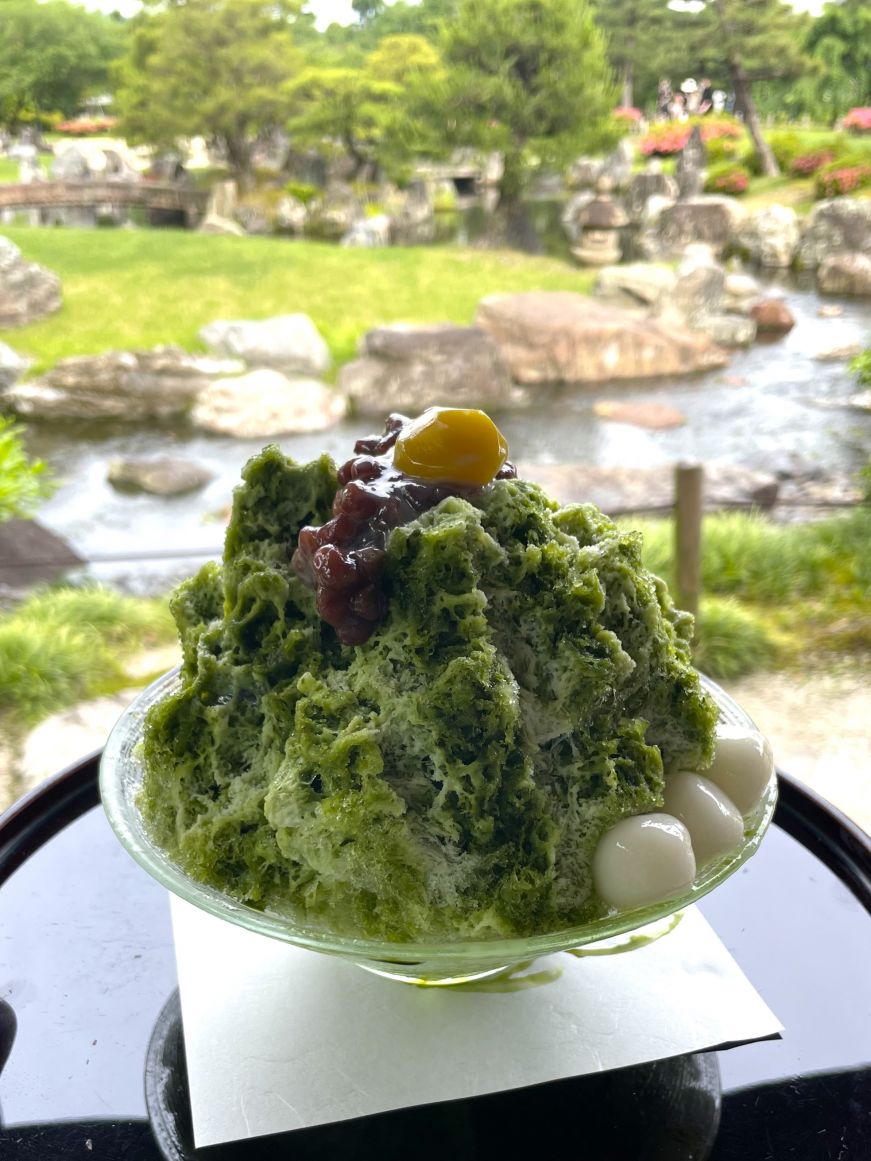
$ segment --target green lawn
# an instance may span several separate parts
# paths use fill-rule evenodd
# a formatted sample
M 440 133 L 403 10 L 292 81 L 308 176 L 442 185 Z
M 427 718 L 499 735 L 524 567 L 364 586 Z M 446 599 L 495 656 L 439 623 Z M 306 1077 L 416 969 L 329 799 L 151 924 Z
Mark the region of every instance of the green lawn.
M 490 293 L 559 288 L 589 293 L 596 272 L 577 270 L 557 260 L 519 254 L 444 247 L 359 250 L 324 244 L 255 237 L 244 238 L 209 236 L 179 231 L 44 229 L 6 226 L 1 232 L 18 244 L 26 257 L 55 271 L 62 279 L 64 302 L 61 312 L 28 327 L 0 333 L 0 338 L 36 360 L 36 371 L 66 356 L 173 343 L 197 350 L 197 331 L 214 319 L 259 318 L 290 312 L 307 312 L 320 329 L 338 363 L 353 357 L 361 334 L 378 323 L 401 320 L 471 322 L 479 299 Z
M 19 179 L 19 164 L 18 160 L 5 157 L 0 157 L 0 183 L 18 183 Z M 39 158 L 40 165 L 44 173 L 47 174 L 53 159 L 51 156 L 42 153 Z

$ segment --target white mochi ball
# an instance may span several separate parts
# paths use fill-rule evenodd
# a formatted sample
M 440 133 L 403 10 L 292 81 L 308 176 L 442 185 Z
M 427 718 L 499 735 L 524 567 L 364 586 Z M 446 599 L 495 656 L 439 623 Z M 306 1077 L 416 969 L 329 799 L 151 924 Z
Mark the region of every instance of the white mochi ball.
M 596 848 L 592 865 L 594 885 L 599 897 L 610 906 L 623 910 L 644 906 L 670 897 L 688 888 L 695 878 L 696 864 L 689 832 L 681 821 L 667 814 L 655 813 L 624 818 L 602 836 Z
M 696 773 L 678 772 L 666 777 L 664 793 L 664 810 L 684 823 L 689 832 L 697 865 L 702 866 L 719 857 L 737 849 L 743 840 L 744 824 L 741 814 L 722 789 L 707 778 Z
M 774 762 L 770 743 L 761 732 L 738 726 L 720 724 L 717 728 L 714 760 L 711 766 L 704 772 L 706 777 L 720 787 L 743 815 L 752 811 L 761 800 L 774 771 Z

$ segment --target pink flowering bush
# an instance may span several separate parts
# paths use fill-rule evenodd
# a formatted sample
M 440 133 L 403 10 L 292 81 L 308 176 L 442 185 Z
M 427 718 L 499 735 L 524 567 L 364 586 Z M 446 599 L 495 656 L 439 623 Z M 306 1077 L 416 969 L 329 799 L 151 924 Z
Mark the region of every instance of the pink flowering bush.
M 710 170 L 705 186 L 706 192 L 738 196 L 745 193 L 749 186 L 751 178 L 750 172 L 744 166 L 728 163 Z
M 843 120 L 843 127 L 849 131 L 856 133 L 871 133 L 871 107 L 867 106 L 865 107 L 855 107 L 849 110 Z
M 641 140 L 640 145 L 641 152 L 646 156 L 668 156 L 681 152 L 688 141 L 694 125 L 699 123 L 702 140 L 706 142 L 723 139 L 740 139 L 744 134 L 744 128 L 741 123 L 730 118 L 717 118 L 705 117 L 685 122 L 665 122 L 654 125 Z
M 830 198 L 850 194 L 859 190 L 871 187 L 871 164 L 853 164 L 849 165 L 836 163 L 820 171 L 816 178 L 816 193 L 818 198 Z
M 96 135 L 111 132 L 117 123 L 117 118 L 111 117 L 94 117 L 92 118 L 79 118 L 72 120 L 59 122 L 56 127 L 57 131 L 66 135 L 82 137 Z
M 829 150 L 821 150 L 802 155 L 794 159 L 790 168 L 793 176 L 805 177 L 813 175 L 822 168 L 831 164 L 834 160 L 835 154 Z

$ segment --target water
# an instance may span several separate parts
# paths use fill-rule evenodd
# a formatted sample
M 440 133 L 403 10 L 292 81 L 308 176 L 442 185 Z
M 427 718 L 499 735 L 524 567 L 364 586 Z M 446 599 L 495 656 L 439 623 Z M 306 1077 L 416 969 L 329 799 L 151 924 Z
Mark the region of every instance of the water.
M 854 472 L 871 457 L 871 415 L 842 407 L 826 408 L 816 402 L 841 400 L 859 389 L 846 364 L 816 361 L 812 356 L 821 350 L 871 339 L 871 302 L 845 302 L 839 319 L 820 319 L 816 312 L 822 300 L 812 291 L 789 290 L 785 295 L 798 323 L 785 339 L 736 353 L 729 368 L 694 377 L 585 388 L 542 388 L 533 410 L 494 415 L 509 441 L 513 458 L 530 464 L 579 463 L 602 466 L 653 466 L 686 458 L 717 459 L 764 469 L 778 452 L 792 451 L 831 472 Z M 259 450 L 264 441 L 212 437 L 186 430 L 105 428 L 98 434 L 70 425 L 51 427 L 31 426 L 28 443 L 31 451 L 47 459 L 63 482 L 53 497 L 40 508 L 40 521 L 67 538 L 82 556 L 135 554 L 149 551 L 178 552 L 177 559 L 94 563 L 89 574 L 135 592 L 159 592 L 195 567 L 222 543 L 224 514 L 244 460 Z M 118 493 L 105 481 L 109 461 L 116 456 L 180 455 L 212 469 L 216 478 L 200 492 L 170 499 Z M 678 408 L 686 417 L 686 425 L 672 430 L 652 431 L 600 419 L 592 412 L 593 403 L 604 398 L 636 402 L 657 400 Z M 325 451 L 341 462 L 349 454 L 354 440 L 372 429 L 371 419 L 352 419 L 327 432 L 278 439 L 283 452 L 303 461 Z

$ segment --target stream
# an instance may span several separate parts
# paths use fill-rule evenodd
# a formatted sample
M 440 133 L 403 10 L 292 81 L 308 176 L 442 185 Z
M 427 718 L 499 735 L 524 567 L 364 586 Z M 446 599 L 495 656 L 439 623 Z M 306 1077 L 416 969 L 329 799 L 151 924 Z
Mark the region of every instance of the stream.
M 605 467 L 648 467 L 682 459 L 723 460 L 769 471 L 783 453 L 793 453 L 809 465 L 844 474 L 861 468 L 871 457 L 871 414 L 833 404 L 859 390 L 846 362 L 822 362 L 813 357 L 821 351 L 857 342 L 867 344 L 871 335 L 871 300 L 844 301 L 840 318 L 820 318 L 817 312 L 823 300 L 813 291 L 796 289 L 785 281 L 772 289 L 783 293 L 796 318 L 796 326 L 787 337 L 736 352 L 729 367 L 697 376 L 591 387 L 542 388 L 534 410 L 493 414 L 509 441 L 512 458 L 528 464 L 582 463 Z M 106 427 L 98 431 L 67 425 L 31 425 L 28 434 L 28 450 L 47 459 L 60 481 L 57 491 L 40 507 L 39 520 L 62 536 L 87 560 L 111 555 L 114 559 L 91 563 L 88 575 L 138 594 L 161 593 L 221 548 L 224 515 L 243 463 L 267 441 L 213 437 L 187 429 Z M 192 495 L 168 498 L 118 492 L 105 480 L 109 460 L 121 456 L 155 457 L 161 455 L 182 456 L 215 472 L 212 482 Z M 326 432 L 287 436 L 277 441 L 286 454 L 305 461 L 325 450 L 341 463 L 351 452 L 354 440 L 376 426 L 370 419 L 353 418 Z M 679 408 L 687 424 L 670 430 L 650 430 L 598 418 L 591 408 L 596 400 L 657 401 Z M 159 559 L 116 559 L 160 553 Z

